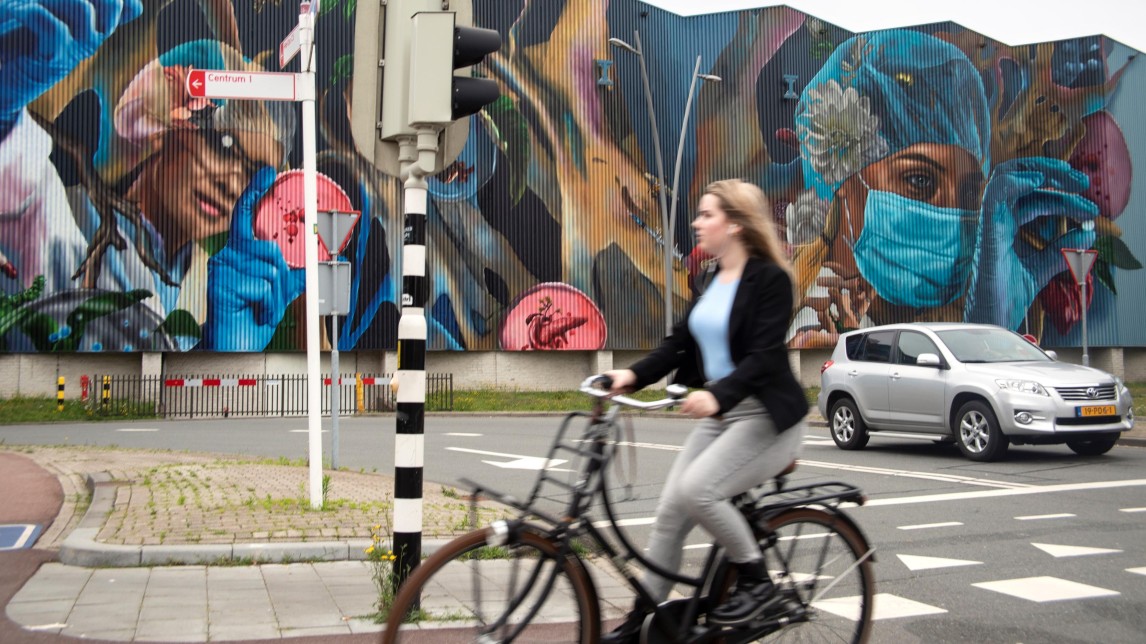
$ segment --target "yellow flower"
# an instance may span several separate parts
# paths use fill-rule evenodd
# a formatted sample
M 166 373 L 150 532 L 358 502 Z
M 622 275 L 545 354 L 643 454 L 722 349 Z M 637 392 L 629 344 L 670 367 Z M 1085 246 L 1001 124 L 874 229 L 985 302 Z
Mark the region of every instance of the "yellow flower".
M 373 554 L 373 553 L 375 549 L 373 545 L 371 545 L 365 549 L 365 553 L 368 554 Z
M 372 530 L 376 532 L 380 530 L 381 529 L 381 525 L 379 524 L 375 524 L 372 528 Z

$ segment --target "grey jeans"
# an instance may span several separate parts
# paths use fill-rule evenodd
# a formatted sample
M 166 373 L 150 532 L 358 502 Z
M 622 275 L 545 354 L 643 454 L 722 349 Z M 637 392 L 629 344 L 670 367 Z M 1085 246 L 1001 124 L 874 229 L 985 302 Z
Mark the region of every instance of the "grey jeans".
M 759 547 L 747 522 L 730 501 L 732 497 L 772 478 L 796 458 L 800 450 L 805 432 L 804 421 L 779 434 L 768 412 L 756 398 L 750 396 L 719 419 L 709 418 L 700 422 L 691 432 L 669 471 L 658 506 L 648 545 L 648 558 L 659 566 L 672 571 L 679 570 L 684 540 L 692 528 L 699 524 L 725 549 L 729 560 L 740 564 L 761 558 Z M 647 571 L 642 582 L 658 603 L 666 599 L 674 582 Z

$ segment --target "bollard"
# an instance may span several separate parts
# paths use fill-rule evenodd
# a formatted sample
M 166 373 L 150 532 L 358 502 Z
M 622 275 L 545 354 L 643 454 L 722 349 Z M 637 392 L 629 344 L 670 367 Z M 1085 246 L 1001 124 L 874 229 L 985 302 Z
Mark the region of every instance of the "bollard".
M 102 381 L 101 404 L 103 410 L 105 411 L 108 409 L 110 402 L 110 395 L 111 375 L 104 375 Z
M 364 413 L 365 409 L 364 402 L 364 387 L 361 373 L 359 372 L 355 374 L 355 391 L 357 412 L 360 414 Z
M 82 375 L 80 380 L 81 386 L 81 402 L 85 404 L 85 407 L 88 401 L 89 395 L 90 379 L 88 375 Z
M 62 375 L 57 378 L 57 411 L 62 412 L 64 408 L 65 386 L 65 379 Z

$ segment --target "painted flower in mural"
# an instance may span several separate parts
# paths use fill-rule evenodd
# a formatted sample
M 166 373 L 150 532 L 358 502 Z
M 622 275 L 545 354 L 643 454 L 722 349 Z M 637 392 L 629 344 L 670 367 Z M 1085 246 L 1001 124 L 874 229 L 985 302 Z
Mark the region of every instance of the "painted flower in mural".
M 820 237 L 824 229 L 830 200 L 819 198 L 814 190 L 809 189 L 802 192 L 794 203 L 788 204 L 785 213 L 785 219 L 787 226 L 787 242 L 792 245 L 799 245 L 809 243 Z
M 871 113 L 869 97 L 862 96 L 852 87 L 844 88 L 833 79 L 807 91 L 807 104 L 808 126 L 804 134 L 804 153 L 812 167 L 829 184 L 840 183 L 869 163 L 887 154 L 888 144 L 879 132 L 880 122 L 879 117 Z

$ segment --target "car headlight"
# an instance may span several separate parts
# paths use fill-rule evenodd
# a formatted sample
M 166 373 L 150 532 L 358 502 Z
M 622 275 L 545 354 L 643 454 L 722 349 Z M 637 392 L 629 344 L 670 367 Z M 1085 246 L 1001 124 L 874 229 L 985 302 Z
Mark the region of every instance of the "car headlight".
M 1042 385 L 1034 381 L 1006 379 L 997 379 L 996 382 L 1001 389 L 1014 391 L 1018 392 L 1035 394 L 1049 397 L 1048 393 Z

